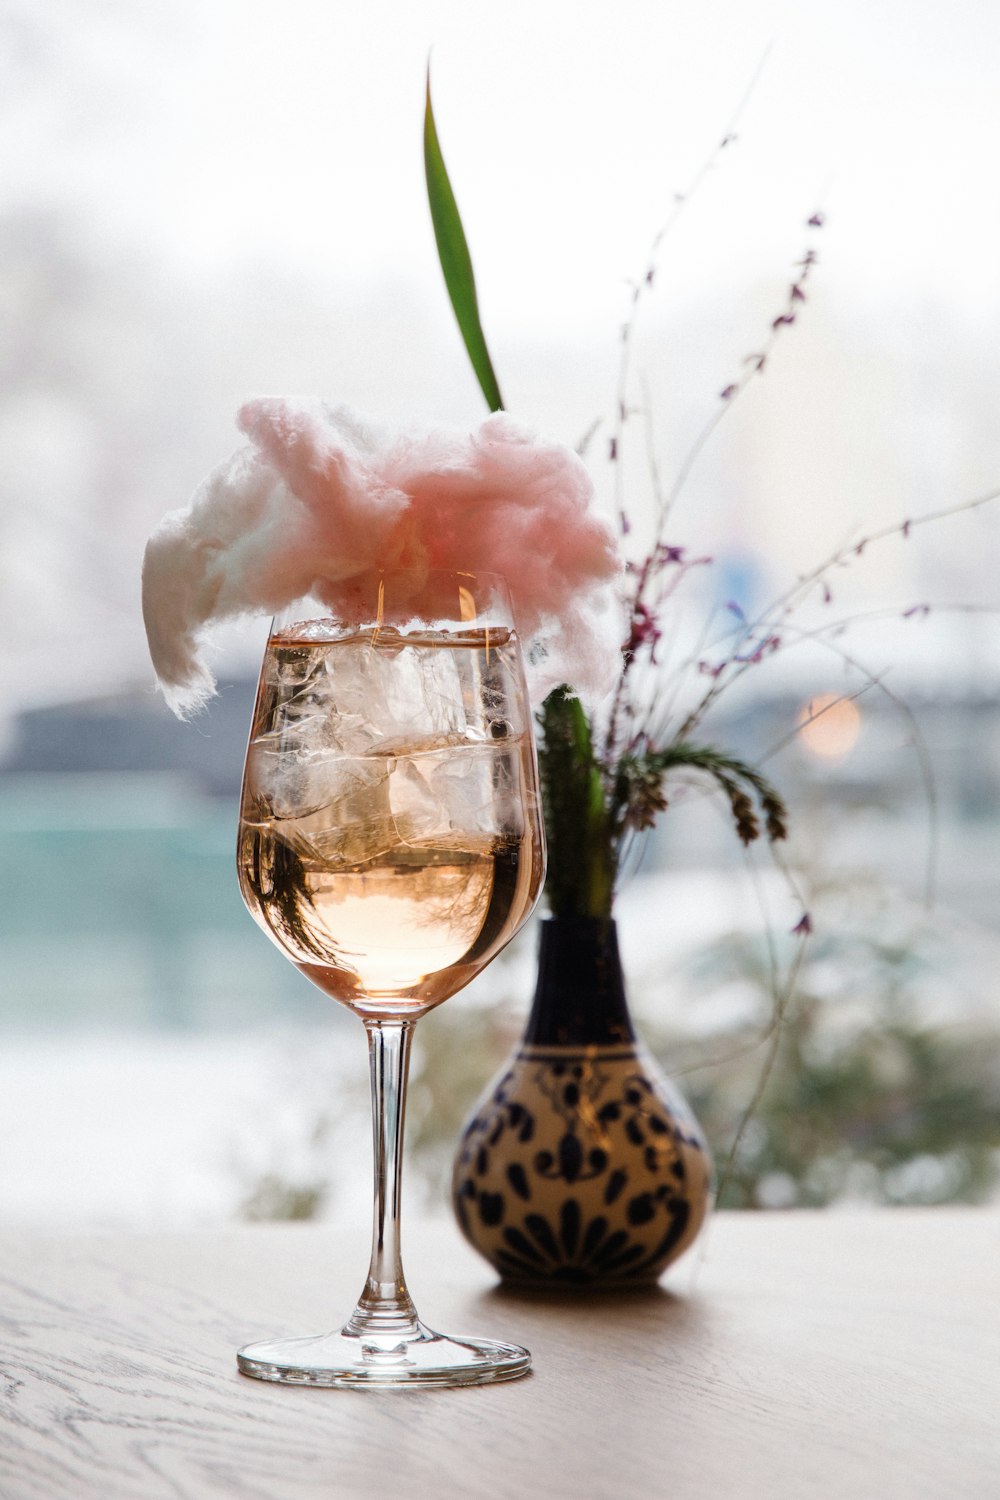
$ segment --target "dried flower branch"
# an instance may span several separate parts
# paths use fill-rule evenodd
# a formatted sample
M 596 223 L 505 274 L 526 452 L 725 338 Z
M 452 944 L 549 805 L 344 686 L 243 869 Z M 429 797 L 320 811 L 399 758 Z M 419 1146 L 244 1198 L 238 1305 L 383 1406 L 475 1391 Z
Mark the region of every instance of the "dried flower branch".
M 668 779 L 683 769 L 705 779 L 724 796 L 740 840 L 748 847 L 765 833 L 772 845 L 786 837 L 787 816 L 783 801 L 758 768 L 702 739 L 704 722 L 733 684 L 789 646 L 813 639 L 828 645 L 847 622 L 834 619 L 815 631 L 803 630 L 793 617 L 816 588 L 825 602 L 833 599 L 828 576 L 892 535 L 906 540 L 917 526 L 981 506 L 1000 496 L 1000 490 L 883 528 L 838 547 L 817 566 L 787 586 L 752 620 L 731 604 L 727 630 L 711 645 L 709 621 L 695 650 L 680 661 L 671 660 L 670 615 L 681 605 L 683 585 L 712 558 L 694 557 L 667 535 L 666 527 L 698 461 L 742 394 L 767 370 L 777 344 L 798 321 L 809 297 L 808 284 L 819 260 L 810 237 L 761 340 L 728 383 L 683 458 L 668 489 L 663 485 L 653 446 L 651 408 L 646 391 L 644 408 L 647 457 L 656 508 L 653 541 L 644 556 L 626 565 L 624 596 L 627 622 L 616 685 L 606 713 L 591 721 L 572 689 L 561 686 L 548 695 L 540 716 L 540 755 L 550 852 L 547 893 L 554 912 L 609 917 L 625 848 L 636 833 L 649 828 L 668 805 Z M 725 133 L 709 153 L 656 236 L 643 274 L 634 283 L 623 329 L 609 450 L 615 469 L 615 505 L 622 537 L 631 531 L 623 490 L 625 443 L 631 417 L 632 354 L 639 314 L 656 281 L 660 246 L 730 143 L 763 66 L 763 60 Z M 699 677 L 707 682 L 690 707 L 675 708 Z M 810 232 L 824 229 L 825 215 L 817 210 L 805 222 Z M 904 613 L 918 619 L 927 611 L 920 603 Z M 796 929 L 805 935 L 811 922 L 805 912 Z
M 633 622 L 648 620 L 653 612 L 648 596 L 657 583 L 664 567 L 678 558 L 684 550 L 666 545 L 665 530 L 674 506 L 688 483 L 695 466 L 726 416 L 750 384 L 763 373 L 781 334 L 796 321 L 798 306 L 806 301 L 805 285 L 818 260 L 815 249 L 807 247 L 791 282 L 783 309 L 772 319 L 768 334 L 760 349 L 744 359 L 742 372 L 720 392 L 721 405 L 717 406 L 699 431 L 681 463 L 669 492 L 662 491 L 654 456 L 650 463 L 657 514 L 654 540 L 642 562 L 632 570 L 633 584 L 627 595 L 627 604 Z M 624 667 L 609 714 L 605 751 L 607 757 L 614 755 L 619 729 L 619 716 L 627 699 L 628 679 L 638 651 L 626 648 Z M 620 421 L 616 434 L 616 448 L 619 453 L 624 439 L 624 416 L 626 409 L 620 387 L 618 402 Z M 823 214 L 815 212 L 807 222 L 809 227 L 820 228 L 825 222 Z M 620 527 L 625 534 L 630 528 L 620 522 Z M 624 513 L 619 499 L 618 506 L 620 519 Z M 693 724 L 682 730 L 682 737 L 692 728 Z

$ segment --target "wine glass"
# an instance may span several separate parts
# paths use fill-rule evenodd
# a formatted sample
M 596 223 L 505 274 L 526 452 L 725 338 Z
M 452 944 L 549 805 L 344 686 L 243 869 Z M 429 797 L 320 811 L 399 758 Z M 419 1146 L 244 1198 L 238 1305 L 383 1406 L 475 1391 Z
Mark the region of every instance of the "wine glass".
M 370 1267 L 360 1300 L 345 1326 L 329 1334 L 256 1343 L 237 1354 L 242 1373 L 270 1381 L 356 1387 L 477 1384 L 515 1378 L 530 1368 L 530 1353 L 517 1345 L 437 1334 L 420 1322 L 404 1281 L 400 1253 L 401 1155 L 409 1045 L 415 1020 L 467 984 L 504 946 L 529 916 L 542 886 L 544 855 L 534 743 L 519 647 L 503 579 L 488 574 L 447 574 L 422 579 L 416 605 L 412 579 L 378 575 L 367 588 L 317 585 L 317 597 L 275 618 L 264 657 L 244 772 L 237 864 L 242 895 L 254 919 L 310 980 L 361 1018 L 368 1036 L 374 1136 L 374 1218 Z

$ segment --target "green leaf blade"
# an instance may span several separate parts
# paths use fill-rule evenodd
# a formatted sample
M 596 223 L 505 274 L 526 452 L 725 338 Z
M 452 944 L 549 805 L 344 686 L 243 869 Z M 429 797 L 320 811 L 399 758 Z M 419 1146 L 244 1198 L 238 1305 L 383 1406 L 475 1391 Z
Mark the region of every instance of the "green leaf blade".
M 439 258 L 449 296 L 470 361 L 491 412 L 503 411 L 504 405 L 481 323 L 472 261 L 462 223 L 441 150 L 434 118 L 428 68 L 424 131 L 424 158 L 428 198 Z

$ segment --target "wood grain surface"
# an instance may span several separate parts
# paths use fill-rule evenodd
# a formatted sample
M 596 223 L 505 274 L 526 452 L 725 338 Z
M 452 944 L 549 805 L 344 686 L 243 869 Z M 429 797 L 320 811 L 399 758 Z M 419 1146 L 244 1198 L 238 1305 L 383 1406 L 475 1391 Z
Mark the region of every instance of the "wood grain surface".
M 535 1356 L 534 1373 L 508 1385 L 451 1391 L 344 1391 L 272 1386 L 236 1374 L 234 1349 L 256 1336 L 318 1332 L 346 1316 L 363 1279 L 367 1247 L 362 1227 L 258 1226 L 187 1236 L 0 1237 L 0 1498 L 7 1500 L 193 1500 L 297 1500 L 301 1497 L 545 1497 L 586 1500 L 647 1496 L 679 1500 L 996 1500 L 1000 1495 L 1000 1215 L 982 1210 L 940 1210 L 826 1214 L 718 1215 L 703 1240 L 655 1291 L 565 1299 L 503 1292 L 449 1224 L 408 1226 L 406 1256 L 410 1285 L 424 1320 L 448 1332 L 476 1332 L 526 1343 Z

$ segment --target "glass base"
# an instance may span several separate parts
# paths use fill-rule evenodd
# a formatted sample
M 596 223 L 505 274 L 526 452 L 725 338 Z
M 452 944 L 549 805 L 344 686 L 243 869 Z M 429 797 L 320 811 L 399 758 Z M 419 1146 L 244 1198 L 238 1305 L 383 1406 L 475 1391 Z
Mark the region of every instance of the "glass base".
M 474 1338 L 447 1338 L 418 1323 L 416 1332 L 403 1337 L 365 1336 L 343 1330 L 319 1336 L 290 1338 L 251 1344 L 237 1352 L 239 1372 L 257 1379 L 291 1384 L 350 1388 L 424 1387 L 474 1385 L 515 1379 L 529 1372 L 532 1355 L 521 1346 Z

